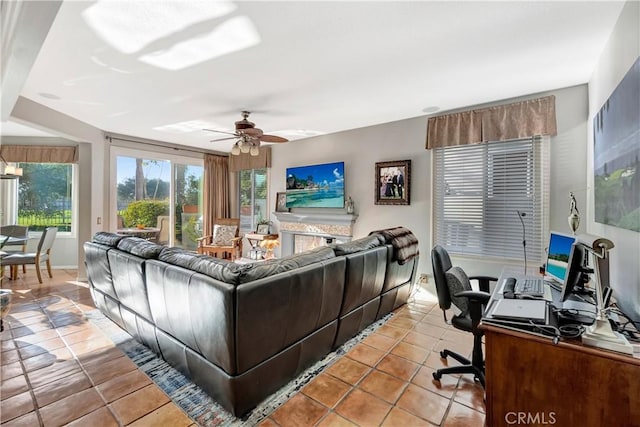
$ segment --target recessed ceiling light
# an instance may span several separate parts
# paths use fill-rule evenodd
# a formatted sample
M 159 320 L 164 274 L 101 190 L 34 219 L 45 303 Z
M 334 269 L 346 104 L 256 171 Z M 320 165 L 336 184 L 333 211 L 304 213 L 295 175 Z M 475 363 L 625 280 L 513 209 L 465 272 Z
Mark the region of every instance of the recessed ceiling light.
M 440 110 L 440 108 L 436 106 L 430 106 L 423 109 L 422 108 L 422 112 L 427 113 L 434 113 Z
M 54 94 L 49 93 L 45 93 L 41 92 L 42 93 L 38 93 L 38 95 L 44 98 L 55 100 L 59 100 L 62 99 L 58 96 Z

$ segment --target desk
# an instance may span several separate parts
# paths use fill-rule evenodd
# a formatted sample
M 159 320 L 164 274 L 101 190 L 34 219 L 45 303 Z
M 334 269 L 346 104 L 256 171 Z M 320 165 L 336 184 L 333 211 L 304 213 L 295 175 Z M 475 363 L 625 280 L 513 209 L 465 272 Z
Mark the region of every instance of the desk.
M 600 427 L 605 426 L 640 426 L 640 359 L 625 355 L 582 345 L 579 340 L 561 341 L 555 346 L 550 339 L 491 325 L 480 325 L 485 332 L 486 416 L 486 426 L 513 426 L 519 412 L 539 417 L 537 422 L 529 425 L 553 424 L 560 426 Z M 556 423 L 549 422 L 552 415 Z M 547 422 L 543 422 L 543 415 Z
M 139 228 L 123 228 L 115 230 L 118 234 L 122 234 L 144 238 L 151 239 L 156 242 L 161 228 L 151 227 L 146 227 L 141 229 Z
M 535 335 L 484 322 L 479 326 L 485 332 L 486 426 L 535 425 L 581 426 L 640 426 L 640 359 L 622 354 L 583 345 L 579 339 L 563 340 L 556 344 L 549 338 Z M 498 293 L 507 274 L 503 272 L 493 292 L 492 300 L 502 297 Z M 527 422 L 518 422 L 518 416 L 529 417 Z

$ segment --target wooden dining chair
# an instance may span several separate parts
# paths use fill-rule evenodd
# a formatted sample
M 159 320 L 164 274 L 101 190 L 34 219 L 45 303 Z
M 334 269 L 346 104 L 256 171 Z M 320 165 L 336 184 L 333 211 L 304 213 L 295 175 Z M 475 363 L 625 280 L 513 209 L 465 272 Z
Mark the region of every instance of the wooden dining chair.
M 38 244 L 36 252 L 23 252 L 10 254 L 2 258 L 2 265 L 11 266 L 12 270 L 12 277 L 15 277 L 17 266 L 29 264 L 34 264 L 36 271 L 39 283 L 43 284 L 40 268 L 40 264 L 44 262 L 46 263 L 47 271 L 50 278 L 53 278 L 50 261 L 50 254 L 57 232 L 57 227 L 47 227 L 43 233 Z
M 2 249 L 6 252 L 15 252 L 17 251 L 26 252 L 27 246 L 27 240 L 29 236 L 29 230 L 28 226 L 16 225 L 6 225 L 0 227 L 0 235 L 5 236 L 24 239 L 24 241 L 19 243 L 15 243 L 7 242 Z M 23 273 L 26 273 L 26 265 L 23 265 Z M 15 248 L 7 247 L 10 246 L 19 247 L 19 249 Z

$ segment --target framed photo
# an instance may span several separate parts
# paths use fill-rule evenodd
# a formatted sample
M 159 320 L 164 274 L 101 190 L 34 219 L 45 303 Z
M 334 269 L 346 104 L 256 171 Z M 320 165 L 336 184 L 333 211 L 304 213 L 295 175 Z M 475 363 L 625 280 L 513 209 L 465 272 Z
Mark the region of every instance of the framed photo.
M 286 203 L 286 192 L 278 192 L 276 198 L 276 212 L 289 212 L 289 208 L 287 208 Z
M 410 205 L 410 186 L 411 160 L 402 160 L 400 161 L 379 162 L 375 164 L 374 199 L 376 205 Z
M 258 224 L 257 226 L 256 233 L 259 234 L 270 234 L 270 232 L 269 228 L 270 228 L 269 224 Z

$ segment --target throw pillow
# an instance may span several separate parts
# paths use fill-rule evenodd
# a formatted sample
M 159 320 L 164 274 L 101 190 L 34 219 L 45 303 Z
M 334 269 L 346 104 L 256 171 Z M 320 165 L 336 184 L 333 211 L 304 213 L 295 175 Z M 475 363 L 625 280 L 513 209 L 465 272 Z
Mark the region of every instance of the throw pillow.
M 235 236 L 237 227 L 229 225 L 219 225 L 215 224 L 214 228 L 212 240 L 212 244 L 216 246 L 232 246 L 232 240 Z
M 467 297 L 456 297 L 455 294 L 464 291 L 472 289 L 469 279 L 465 272 L 459 267 L 453 267 L 444 273 L 450 293 L 451 300 L 456 307 L 464 314 L 468 313 L 469 303 Z

